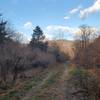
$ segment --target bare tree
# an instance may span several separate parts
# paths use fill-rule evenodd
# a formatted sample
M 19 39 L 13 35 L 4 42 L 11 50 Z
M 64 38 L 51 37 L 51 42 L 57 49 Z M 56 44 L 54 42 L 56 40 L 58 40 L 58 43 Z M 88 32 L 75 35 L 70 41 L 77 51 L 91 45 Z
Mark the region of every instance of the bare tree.
M 91 41 L 92 43 L 94 39 L 90 37 L 92 37 L 95 33 L 96 34 L 92 27 L 86 26 L 87 25 L 83 25 L 79 27 L 80 29 L 80 30 L 77 37 L 76 36 L 76 40 L 74 44 L 75 48 L 75 63 L 80 66 L 88 67 L 89 66 L 88 61 L 89 63 L 89 55 L 90 57 L 89 53 L 89 49 L 86 48 L 90 45 Z

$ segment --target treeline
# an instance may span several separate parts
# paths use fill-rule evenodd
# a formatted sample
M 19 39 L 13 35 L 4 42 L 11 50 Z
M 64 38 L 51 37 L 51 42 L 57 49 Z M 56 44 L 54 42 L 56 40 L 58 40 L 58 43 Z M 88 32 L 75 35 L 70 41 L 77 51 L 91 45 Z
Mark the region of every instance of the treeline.
M 77 35 L 76 40 L 74 44 L 75 48 L 74 53 L 75 51 L 75 57 L 74 59 L 75 63 L 78 67 L 82 67 L 83 65 L 83 67 L 88 69 L 89 68 L 99 68 L 100 66 L 100 43 L 99 45 L 100 41 L 100 37 L 99 35 L 100 33 L 95 31 L 92 27 L 84 25 L 82 26 L 80 26 L 80 32 L 78 36 Z
M 33 68 L 41 67 L 42 69 L 46 68 L 55 64 L 58 62 L 62 62 L 66 61 L 66 58 L 68 57 L 62 56 L 62 52 L 58 49 L 56 45 L 53 50 L 50 51 L 50 48 L 47 41 L 45 41 L 45 36 L 43 32 L 39 26 L 35 26 L 37 27 L 33 30 L 32 38 L 31 41 L 27 44 L 22 44 L 19 36 L 17 36 L 16 32 L 15 32 L 8 26 L 8 22 L 3 19 L 1 15 L 0 17 L 0 89 L 6 89 L 9 84 L 12 85 L 15 83 L 18 78 L 22 78 L 25 77 L 24 71 Z M 61 59 L 64 58 L 63 60 Z

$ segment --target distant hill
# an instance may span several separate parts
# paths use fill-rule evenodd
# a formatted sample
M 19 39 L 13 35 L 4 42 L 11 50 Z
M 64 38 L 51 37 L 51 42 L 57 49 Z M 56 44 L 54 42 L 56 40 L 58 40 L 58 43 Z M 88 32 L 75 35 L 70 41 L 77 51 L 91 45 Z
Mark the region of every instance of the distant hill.
M 74 49 L 73 45 L 74 41 L 68 40 L 51 40 L 53 41 L 49 41 L 49 45 L 51 48 L 54 43 L 55 43 L 59 46 L 60 50 L 66 54 L 68 54 L 72 59 L 74 56 L 73 47 Z

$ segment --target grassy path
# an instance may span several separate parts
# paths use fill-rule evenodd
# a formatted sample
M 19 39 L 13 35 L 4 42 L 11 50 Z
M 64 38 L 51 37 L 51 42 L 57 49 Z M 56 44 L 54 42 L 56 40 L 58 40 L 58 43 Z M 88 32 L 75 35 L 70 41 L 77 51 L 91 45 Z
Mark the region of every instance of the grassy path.
M 51 72 L 47 75 L 49 76 L 45 76 L 47 77 L 43 79 L 41 83 L 34 87 L 32 87 L 32 89 L 26 93 L 26 94 L 23 99 L 22 97 L 22 100 L 31 100 L 32 96 L 34 95 L 37 90 L 38 92 L 38 90 L 45 82 L 45 81 L 49 79 L 53 72 Z
M 65 93 L 66 89 L 65 91 L 66 87 L 65 89 L 66 83 L 66 78 L 68 74 L 68 70 L 67 63 L 65 63 L 61 65 L 61 68 L 63 69 L 56 69 L 51 72 L 49 72 L 47 76 L 38 84 L 29 91 L 27 91 L 27 92 L 23 98 L 21 99 L 24 100 L 66 100 L 65 97 L 66 99 Z

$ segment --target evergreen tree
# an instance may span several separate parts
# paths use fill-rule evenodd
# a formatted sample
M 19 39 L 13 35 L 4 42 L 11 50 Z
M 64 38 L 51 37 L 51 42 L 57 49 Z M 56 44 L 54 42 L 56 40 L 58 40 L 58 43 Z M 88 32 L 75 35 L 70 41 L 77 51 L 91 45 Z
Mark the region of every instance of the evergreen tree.
M 11 41 L 12 39 L 11 40 L 12 32 L 8 27 L 7 29 L 7 21 L 3 20 L 2 15 L 0 15 L 0 44 L 6 43 L 4 42 L 7 41 Z
M 35 26 L 37 27 L 33 30 L 32 38 L 30 42 L 30 45 L 33 49 L 35 47 L 36 48 L 40 48 L 42 50 L 46 50 L 47 46 L 47 42 L 45 43 L 44 41 L 45 37 L 43 32 L 39 26 Z
M 39 42 L 44 40 L 45 36 L 44 37 L 43 32 L 39 26 L 35 26 L 37 27 L 33 30 L 32 38 L 31 42 L 35 43 L 39 43 Z
M 6 30 L 6 26 L 7 22 L 5 21 L 3 21 L 3 20 L 0 15 L 0 44 L 2 44 L 6 38 L 7 35 Z

